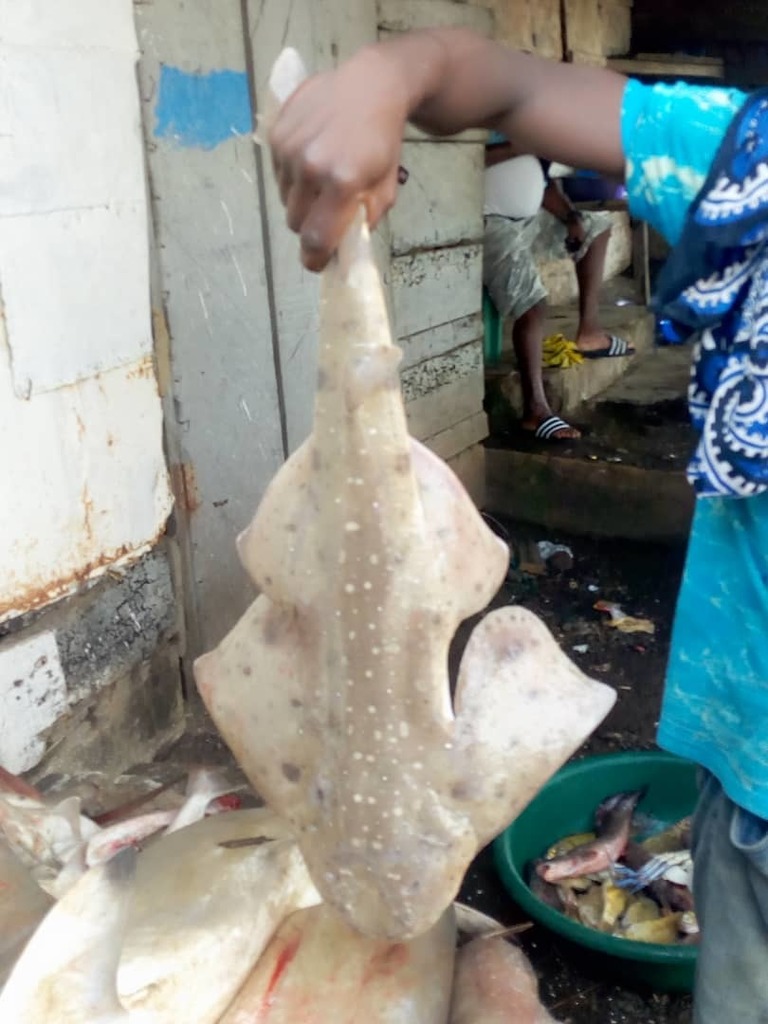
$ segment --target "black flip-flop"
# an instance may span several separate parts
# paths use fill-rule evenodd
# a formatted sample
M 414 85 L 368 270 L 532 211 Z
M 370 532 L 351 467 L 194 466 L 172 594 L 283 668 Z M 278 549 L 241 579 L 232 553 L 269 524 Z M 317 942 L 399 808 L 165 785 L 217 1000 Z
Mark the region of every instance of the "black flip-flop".
M 634 355 L 636 350 L 623 339 L 617 336 L 612 335 L 608 335 L 609 347 L 590 351 L 584 351 L 580 350 L 584 359 L 593 359 L 623 357 Z
M 534 431 L 525 431 L 536 439 L 552 443 L 561 443 L 572 442 L 578 440 L 577 438 L 567 437 L 559 437 L 555 436 L 560 430 L 570 430 L 574 428 L 560 417 L 555 415 L 551 415 L 542 421 Z

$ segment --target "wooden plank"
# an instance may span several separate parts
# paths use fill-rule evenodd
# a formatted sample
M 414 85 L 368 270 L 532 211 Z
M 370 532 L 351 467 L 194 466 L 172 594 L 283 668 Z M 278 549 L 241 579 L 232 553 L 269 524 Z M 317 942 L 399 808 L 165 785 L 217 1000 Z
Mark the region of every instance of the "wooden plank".
M 405 337 L 478 312 L 481 303 L 482 263 L 482 245 L 469 245 L 420 253 L 393 259 L 391 269 L 391 283 L 393 294 L 394 321 L 398 337 Z
M 380 0 L 377 5 L 379 28 L 391 32 L 401 32 L 419 29 L 438 27 L 461 27 L 468 28 L 490 37 L 493 33 L 493 15 L 486 7 L 448 0 Z
M 483 179 L 484 151 L 482 146 L 455 146 L 449 149 L 439 143 L 405 143 L 401 160 L 409 173 L 408 183 L 400 189 L 397 202 L 389 216 L 393 255 L 402 255 L 418 249 L 483 241 Z
M 438 390 L 446 384 L 460 380 L 464 377 L 482 375 L 483 369 L 483 340 L 480 338 L 452 351 L 422 362 L 402 373 L 401 380 L 404 398 L 407 403 L 414 401 Z M 453 418 L 450 423 L 457 422 Z
M 651 284 L 649 246 L 649 225 L 643 221 L 638 221 L 633 228 L 633 266 L 638 298 L 641 303 L 649 306 L 651 299 Z
M 488 436 L 488 420 L 485 412 L 479 412 L 428 439 L 428 447 L 441 458 L 447 461 L 462 453 L 472 446 L 481 442 Z
M 446 353 L 467 344 L 483 335 L 483 324 L 481 311 L 477 311 L 469 316 L 414 334 L 397 342 L 403 351 L 403 358 L 400 366 L 401 372 L 424 361 Z
M 303 269 L 300 261 L 298 240 L 285 224 L 285 214 L 267 159 L 264 180 L 265 216 L 271 263 L 271 280 L 275 303 L 276 329 L 288 451 L 294 451 L 310 433 L 313 412 L 317 357 L 319 277 Z M 248 0 L 246 7 L 257 110 L 266 104 L 269 75 L 274 62 L 284 46 L 294 46 L 302 56 L 310 72 L 326 70 L 376 38 L 375 0 L 359 0 L 351 6 L 336 0 L 296 0 L 288 5 L 275 0 Z M 377 238 L 377 249 L 384 255 L 388 246 Z
M 607 61 L 608 67 L 615 71 L 632 76 L 658 77 L 667 78 L 693 78 L 716 79 L 721 80 L 725 78 L 725 69 L 722 61 L 717 64 L 704 64 L 689 61 L 683 58 L 671 58 L 667 60 L 645 60 L 613 58 Z
M 246 58 L 239 0 L 200 0 L 191 6 L 182 0 L 159 0 L 135 5 L 142 55 L 140 76 L 156 232 L 158 272 L 170 327 L 175 419 L 169 426 L 182 461 L 191 552 L 191 578 L 185 582 L 190 656 L 218 642 L 253 597 L 253 587 L 239 563 L 234 547 L 235 534 L 248 523 L 271 477 L 284 459 L 265 267 L 256 160 L 248 124 L 240 124 L 241 134 L 218 138 L 215 131 L 235 112 L 240 119 L 248 112 Z M 210 90 L 223 81 L 232 89 L 214 109 L 208 95 L 203 122 L 194 122 L 194 111 L 185 107 L 201 82 Z M 161 109 L 177 118 L 176 135 L 158 135 Z M 234 112 L 225 101 L 236 94 L 240 106 Z M 223 70 L 226 76 L 205 78 L 206 73 Z M 194 135 L 201 126 L 209 133 L 205 138 Z M 173 93 L 174 83 L 183 85 L 180 94 Z
M 406 405 L 406 414 L 410 432 L 419 440 L 426 441 L 441 434 L 452 426 L 476 415 L 481 411 L 484 397 L 484 379 L 481 372 L 450 381 L 439 388 L 414 400 Z
M 559 60 L 562 60 L 562 34 L 560 0 L 519 0 L 513 3 L 508 0 L 485 0 L 486 5 L 493 11 L 495 23 L 494 39 L 512 48 Z

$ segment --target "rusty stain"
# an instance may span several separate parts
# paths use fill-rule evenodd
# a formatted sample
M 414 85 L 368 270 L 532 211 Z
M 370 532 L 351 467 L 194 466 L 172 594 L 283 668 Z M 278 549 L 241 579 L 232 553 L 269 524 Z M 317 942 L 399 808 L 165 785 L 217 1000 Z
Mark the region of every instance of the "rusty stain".
M 94 501 L 90 494 L 87 482 L 82 486 L 81 495 L 81 502 L 83 506 L 84 514 L 84 525 L 85 533 L 89 541 L 94 541 L 93 528 L 93 517 Z
M 58 599 L 71 593 L 90 581 L 94 576 L 108 570 L 112 564 L 132 556 L 136 558 L 156 545 L 164 533 L 164 523 L 153 537 L 134 548 L 126 544 L 103 554 L 85 564 L 78 569 L 53 580 L 43 583 L 38 580 L 32 580 L 21 591 L 11 598 L 0 602 L 0 620 L 11 615 L 24 614 L 49 604 Z
M 106 439 L 108 448 L 112 448 L 114 446 L 115 440 L 114 436 L 109 432 Z
M 171 463 L 170 470 L 172 489 L 178 506 L 191 513 L 195 512 L 200 506 L 201 502 L 197 486 L 196 475 L 194 467 L 191 462 Z
M 85 424 L 82 418 L 78 412 L 75 412 L 75 417 L 77 425 L 78 439 L 82 440 L 86 430 Z
M 161 308 L 152 307 L 152 315 L 153 333 L 155 349 L 157 377 L 159 394 L 163 398 L 172 391 L 171 348 L 171 338 L 165 311 Z
M 151 379 L 154 375 L 154 362 L 152 354 L 146 356 L 132 366 L 125 374 L 125 380 L 142 379 Z

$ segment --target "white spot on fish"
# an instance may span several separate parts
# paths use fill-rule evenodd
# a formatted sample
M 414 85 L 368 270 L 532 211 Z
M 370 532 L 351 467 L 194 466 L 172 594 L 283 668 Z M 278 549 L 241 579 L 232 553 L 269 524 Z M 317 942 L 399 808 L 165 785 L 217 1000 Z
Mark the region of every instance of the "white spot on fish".
M 370 564 L 375 566 L 379 564 L 379 557 L 376 553 L 369 555 L 369 560 Z
M 399 734 L 403 739 L 407 739 L 410 731 L 407 722 L 401 722 L 399 725 Z
M 380 741 L 383 737 L 383 733 L 379 730 L 375 730 L 373 735 L 375 740 Z
M 371 845 L 373 850 L 377 852 L 383 850 L 383 846 L 381 842 L 375 841 L 373 841 Z
M 251 413 L 245 398 L 241 398 L 239 404 L 249 422 L 253 422 Z
M 394 816 L 399 818 L 403 816 L 403 809 L 399 807 L 395 807 L 392 812 Z
M 364 845 L 363 841 L 356 837 L 351 840 L 351 844 L 354 849 L 361 849 Z
M 338 558 L 338 565 L 342 565 L 346 564 L 347 556 L 346 552 L 342 549 L 339 553 Z
M 347 583 L 344 588 L 346 593 L 351 594 L 355 593 L 356 587 L 355 589 L 355 585 L 351 583 Z
M 375 805 L 377 801 L 375 797 L 369 796 L 367 800 L 368 805 Z
M 354 794 L 353 799 L 353 800 L 356 804 L 360 804 L 363 802 L 363 798 L 361 794 Z
M 363 759 L 363 755 L 362 752 L 357 751 L 353 753 L 353 758 L 355 761 L 359 761 Z
M 364 674 L 365 678 L 369 679 L 373 678 L 373 672 L 370 670 L 365 670 Z
M 349 641 L 350 640 L 354 640 L 356 637 L 356 632 L 351 630 L 348 634 Z
M 372 647 L 371 652 L 374 656 L 378 656 L 381 652 L 381 648 L 377 646 L 373 646 L 375 647 Z
M 376 714 L 377 712 L 377 707 L 373 705 L 369 705 L 367 709 L 369 714 Z
M 369 754 L 368 756 L 367 754 L 365 759 L 367 763 L 373 763 L 375 762 L 375 758 L 373 755 Z
M 350 533 L 359 532 L 361 528 L 359 523 L 352 521 L 348 521 L 345 525 L 345 530 Z

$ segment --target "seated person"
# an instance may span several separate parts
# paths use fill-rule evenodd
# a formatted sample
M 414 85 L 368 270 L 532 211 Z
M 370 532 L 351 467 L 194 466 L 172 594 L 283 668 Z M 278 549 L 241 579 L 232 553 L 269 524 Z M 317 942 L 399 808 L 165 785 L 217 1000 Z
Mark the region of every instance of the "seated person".
M 493 143 L 486 149 L 485 218 L 483 282 L 500 315 L 514 318 L 513 342 L 518 362 L 523 395 L 522 429 L 545 441 L 577 440 L 581 433 L 552 412 L 544 392 L 542 372 L 542 353 L 545 331 L 546 292 L 537 268 L 537 259 L 558 259 L 567 252 L 574 260 L 579 290 L 579 323 L 575 344 L 585 358 L 625 356 L 635 352 L 624 340 L 605 333 L 599 323 L 599 296 L 612 223 L 607 213 L 587 213 L 576 210 L 555 182 L 547 179 L 544 166 L 532 156 L 515 156 L 508 142 Z

